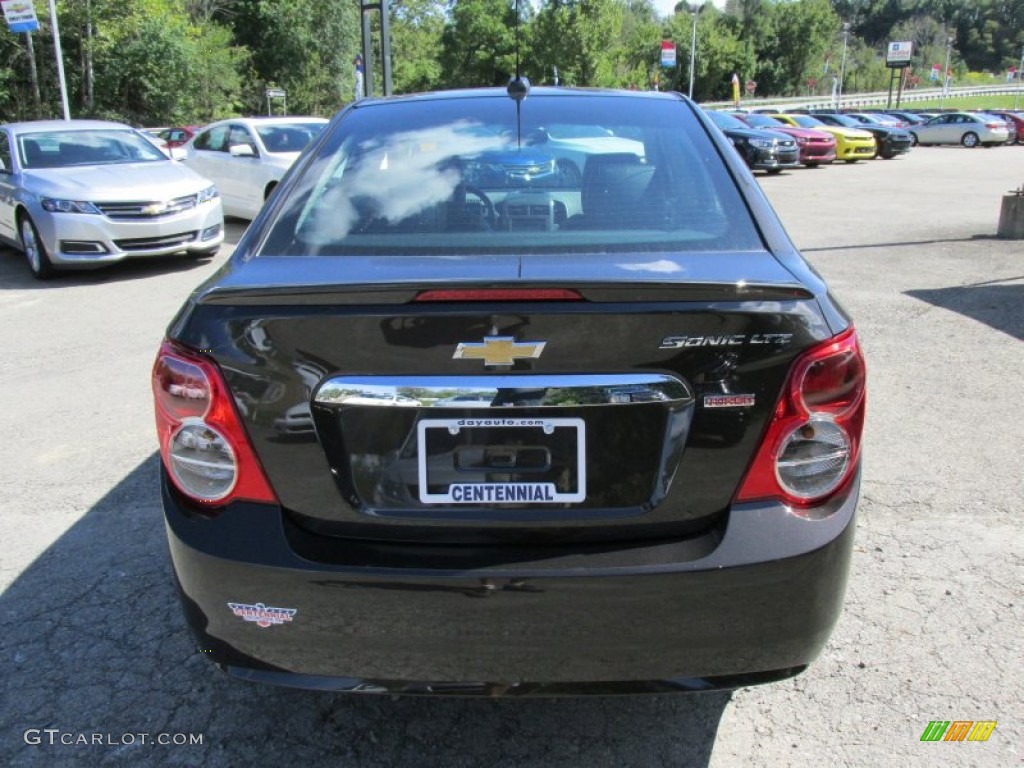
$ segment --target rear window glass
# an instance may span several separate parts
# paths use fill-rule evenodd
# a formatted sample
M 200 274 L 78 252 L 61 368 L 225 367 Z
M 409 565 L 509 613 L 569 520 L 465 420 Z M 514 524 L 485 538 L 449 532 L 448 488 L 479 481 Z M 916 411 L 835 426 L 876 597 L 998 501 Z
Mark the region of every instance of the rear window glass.
M 322 131 L 326 124 L 322 122 L 312 122 L 308 123 L 256 124 L 255 128 L 268 152 L 276 153 L 299 152 L 314 138 Z
M 532 95 L 523 102 L 518 123 L 516 103 L 503 94 L 462 98 L 413 99 L 357 106 L 334 125 L 288 193 L 257 255 L 431 254 L 715 250 L 761 250 L 764 246 L 721 156 L 688 106 L 676 99 L 606 95 Z

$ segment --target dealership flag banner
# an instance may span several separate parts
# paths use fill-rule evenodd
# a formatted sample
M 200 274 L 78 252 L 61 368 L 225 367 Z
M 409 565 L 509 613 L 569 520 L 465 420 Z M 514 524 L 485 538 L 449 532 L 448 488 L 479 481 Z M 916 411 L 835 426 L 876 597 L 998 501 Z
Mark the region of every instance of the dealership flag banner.
M 732 92 L 734 105 L 739 108 L 740 102 L 740 81 L 737 73 L 732 74 Z
M 661 67 L 676 67 L 676 48 L 673 42 L 668 40 L 663 40 L 661 46 Z
M 37 31 L 39 26 L 32 0 L 2 0 L 2 4 L 4 15 L 9 26 L 10 31 L 14 33 L 31 32 Z

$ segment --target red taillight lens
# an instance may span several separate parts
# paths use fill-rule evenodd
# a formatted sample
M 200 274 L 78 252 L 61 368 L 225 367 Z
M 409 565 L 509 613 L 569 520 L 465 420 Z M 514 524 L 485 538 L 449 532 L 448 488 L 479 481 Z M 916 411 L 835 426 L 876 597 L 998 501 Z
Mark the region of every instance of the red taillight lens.
M 813 348 L 796 360 L 763 440 L 736 496 L 737 501 L 779 499 L 792 506 L 805 507 L 821 503 L 844 486 L 854 473 L 858 464 L 866 397 L 866 367 L 855 331 L 851 328 L 836 338 Z
M 257 459 L 237 413 L 226 382 L 215 363 L 174 343 L 165 341 L 161 346 L 153 371 L 152 382 L 154 392 L 156 423 L 163 462 L 176 487 L 194 501 L 220 507 L 235 500 L 246 500 L 277 503 L 276 498 Z
M 797 389 L 794 395 L 800 398 L 806 411 L 841 414 L 861 401 L 864 395 L 865 379 L 864 360 L 857 345 L 851 347 L 843 342 L 835 342 L 804 361 L 795 369 L 793 379 Z
M 204 372 L 200 366 L 175 356 L 161 354 L 154 365 L 153 378 L 154 393 L 158 404 L 166 413 L 174 415 L 178 421 L 190 417 L 200 418 L 205 415 L 210 405 L 209 383 Z
M 577 301 L 582 300 L 581 294 L 575 290 L 565 289 L 550 289 L 524 288 L 522 289 L 462 289 L 428 290 L 420 292 L 414 299 L 419 302 L 444 301 L 455 302 L 524 301 Z

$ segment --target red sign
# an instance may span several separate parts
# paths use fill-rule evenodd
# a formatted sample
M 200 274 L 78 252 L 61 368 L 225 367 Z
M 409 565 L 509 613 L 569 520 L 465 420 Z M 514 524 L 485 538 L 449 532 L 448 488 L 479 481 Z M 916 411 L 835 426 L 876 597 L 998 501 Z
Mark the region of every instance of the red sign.
M 745 89 L 747 94 L 752 95 L 754 94 L 756 89 L 757 85 L 756 81 L 748 80 L 745 85 Z
M 672 67 L 676 66 L 676 48 L 674 42 L 667 40 L 663 40 L 661 46 L 661 65 L 664 67 Z

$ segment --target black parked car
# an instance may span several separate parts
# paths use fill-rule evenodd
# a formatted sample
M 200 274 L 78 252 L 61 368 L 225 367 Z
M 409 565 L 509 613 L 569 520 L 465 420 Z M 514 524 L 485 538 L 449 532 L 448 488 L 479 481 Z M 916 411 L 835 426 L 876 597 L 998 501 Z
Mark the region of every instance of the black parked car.
M 812 116 L 827 124 L 864 130 L 872 133 L 876 141 L 876 156 L 885 159 L 890 159 L 910 151 L 914 143 L 911 133 L 903 129 L 885 126 L 866 115 L 846 114 L 838 114 L 822 112 L 812 112 Z
M 909 126 L 922 124 L 927 121 L 927 118 L 919 114 L 904 110 L 899 110 L 887 109 L 881 111 L 885 114 L 892 115 L 900 119 Z
M 853 545 L 865 400 L 865 364 L 851 320 L 796 249 L 730 143 L 694 103 L 677 94 L 534 88 L 518 87 L 359 100 L 342 111 L 301 155 L 221 270 L 195 290 L 169 327 L 153 371 L 167 537 L 185 614 L 205 654 L 237 678 L 289 686 L 359 692 L 507 695 L 679 691 L 743 686 L 795 676 L 820 653 L 840 612 Z M 553 166 L 521 138 L 552 124 L 585 141 L 546 142 Z M 581 174 L 546 172 L 573 154 Z
M 795 139 L 787 134 L 752 127 L 735 116 L 724 112 L 709 110 L 706 113 L 728 138 L 751 170 L 763 170 L 771 174 L 776 174 L 787 168 L 799 167 L 799 148 Z

